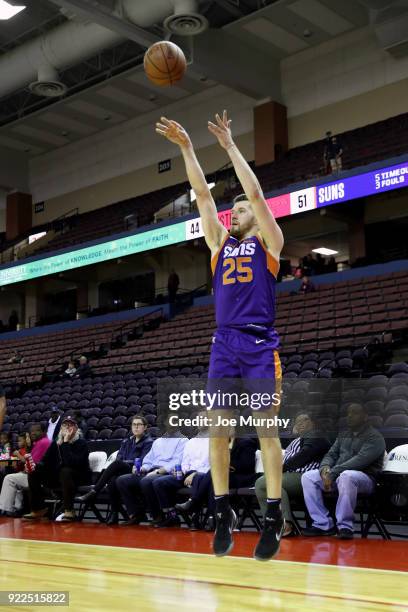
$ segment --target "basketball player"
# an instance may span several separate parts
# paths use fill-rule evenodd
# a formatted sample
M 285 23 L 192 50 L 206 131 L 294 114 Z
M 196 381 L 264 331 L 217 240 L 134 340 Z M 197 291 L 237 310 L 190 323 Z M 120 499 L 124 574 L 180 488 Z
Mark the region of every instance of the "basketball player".
M 273 326 L 275 315 L 275 287 L 283 241 L 282 233 L 265 199 L 257 178 L 233 141 L 230 128 L 231 121 L 224 110 L 222 119 L 217 113 L 216 123 L 208 122 L 208 128 L 228 154 L 245 193 L 235 198 L 232 213 L 232 225 L 229 233 L 219 221 L 215 204 L 187 133 L 181 125 L 164 117 L 156 126 L 156 132 L 179 146 L 185 162 L 188 178 L 196 196 L 206 242 L 211 251 L 216 311 L 217 329 L 213 339 L 208 379 L 233 379 L 238 378 L 266 381 L 279 391 L 281 371 L 277 348 L 280 340 Z M 254 557 L 259 560 L 268 560 L 278 552 L 283 528 L 283 521 L 280 504 L 281 492 L 282 454 L 278 435 L 259 427 L 258 430 L 267 486 L 267 510 L 262 534 L 254 552 Z M 229 501 L 229 458 L 228 435 L 210 437 L 210 458 L 216 505 L 216 528 L 213 545 L 214 552 L 218 557 L 228 554 L 233 547 L 232 534 L 237 519 Z

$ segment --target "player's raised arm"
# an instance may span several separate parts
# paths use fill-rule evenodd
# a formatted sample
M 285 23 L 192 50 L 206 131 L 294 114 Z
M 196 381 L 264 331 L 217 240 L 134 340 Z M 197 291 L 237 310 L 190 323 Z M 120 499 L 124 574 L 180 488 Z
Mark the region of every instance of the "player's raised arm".
M 161 120 L 156 125 L 156 132 L 179 146 L 185 163 L 188 179 L 196 196 L 198 209 L 201 216 L 206 243 L 213 253 L 218 250 L 227 231 L 218 219 L 216 207 L 209 188 L 206 181 L 205 176 L 198 161 L 192 144 L 189 136 L 185 129 L 178 123 L 161 116 Z
M 250 202 L 263 239 L 270 253 L 278 260 L 284 243 L 282 232 L 265 200 L 262 189 L 256 176 L 234 142 L 232 138 L 230 126 L 231 121 L 224 110 L 222 119 L 217 113 L 215 118 L 217 123 L 208 122 L 208 128 L 210 132 L 216 136 L 220 144 L 227 152 L 233 164 L 236 173 L 249 202 Z

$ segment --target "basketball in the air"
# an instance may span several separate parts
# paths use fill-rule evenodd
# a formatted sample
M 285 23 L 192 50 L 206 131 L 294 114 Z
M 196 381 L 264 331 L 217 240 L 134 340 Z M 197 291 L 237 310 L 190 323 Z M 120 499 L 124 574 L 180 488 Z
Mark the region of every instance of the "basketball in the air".
M 168 86 L 173 85 L 182 79 L 186 70 L 186 60 L 183 51 L 174 43 L 167 41 L 161 41 L 154 44 L 148 48 L 144 56 L 144 69 L 147 76 L 153 83 L 159 86 Z

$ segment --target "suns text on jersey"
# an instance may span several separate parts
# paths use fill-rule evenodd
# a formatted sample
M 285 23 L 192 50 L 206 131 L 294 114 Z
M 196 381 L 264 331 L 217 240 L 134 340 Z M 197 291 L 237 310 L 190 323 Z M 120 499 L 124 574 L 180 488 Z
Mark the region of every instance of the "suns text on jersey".
M 256 246 L 255 242 L 244 242 L 236 246 L 228 245 L 224 247 L 223 256 L 224 260 L 227 257 L 235 257 L 248 255 L 252 256 L 255 252 Z

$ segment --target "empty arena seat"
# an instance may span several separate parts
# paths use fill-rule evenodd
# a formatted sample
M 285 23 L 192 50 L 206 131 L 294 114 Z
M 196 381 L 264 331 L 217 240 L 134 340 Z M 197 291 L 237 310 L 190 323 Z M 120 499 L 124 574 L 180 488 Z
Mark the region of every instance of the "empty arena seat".
M 390 366 L 387 372 L 387 375 L 390 376 L 400 373 L 408 374 L 408 364 L 404 362 L 399 362 L 401 363 L 395 363 Z
M 111 439 L 119 439 L 121 440 L 125 438 L 128 434 L 129 433 L 127 429 L 125 428 L 118 428 L 112 431 Z
M 112 422 L 112 426 L 118 428 L 125 427 L 127 423 L 127 417 L 123 415 L 119 415 L 115 417 Z
M 393 386 L 389 388 L 388 395 L 388 400 L 397 399 L 408 399 L 408 385 L 396 385 L 398 386 Z
M 98 434 L 98 439 L 105 440 L 106 440 L 110 439 L 112 434 L 112 430 L 108 428 L 107 428 L 100 430 Z
M 364 401 L 366 402 L 364 404 L 370 416 L 371 415 L 381 415 L 384 411 L 384 402 L 376 400 L 372 400 L 368 401 Z

